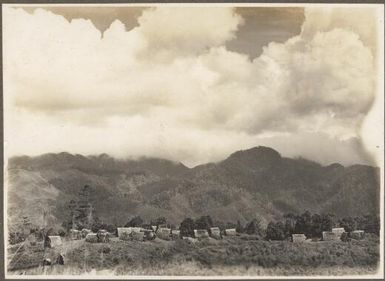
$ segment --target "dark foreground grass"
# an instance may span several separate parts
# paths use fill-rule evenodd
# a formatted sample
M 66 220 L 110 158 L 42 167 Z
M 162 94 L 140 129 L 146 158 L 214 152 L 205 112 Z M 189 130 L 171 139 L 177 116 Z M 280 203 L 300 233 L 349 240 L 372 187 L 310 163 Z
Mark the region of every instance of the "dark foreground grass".
M 26 274 L 78 274 L 94 272 L 102 274 L 135 275 L 288 275 L 325 275 L 332 274 L 336 275 L 375 274 L 379 260 L 379 237 L 371 236 L 361 241 L 341 242 L 314 242 L 297 244 L 285 241 L 270 242 L 266 241 L 246 240 L 236 237 L 219 240 L 210 239 L 201 241 L 195 244 L 189 244 L 184 240 L 170 241 L 157 240 L 144 242 L 124 241 L 113 239 L 109 244 L 92 244 L 81 241 L 74 245 L 64 247 L 66 262 L 65 266 L 55 266 L 42 269 L 30 269 L 25 271 Z M 13 273 L 20 274 L 20 267 Z

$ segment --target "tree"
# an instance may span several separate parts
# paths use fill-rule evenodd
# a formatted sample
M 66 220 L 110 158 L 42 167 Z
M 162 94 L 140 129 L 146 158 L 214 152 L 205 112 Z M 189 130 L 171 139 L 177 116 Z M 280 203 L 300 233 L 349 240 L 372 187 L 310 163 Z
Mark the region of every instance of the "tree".
M 322 237 L 323 225 L 323 220 L 321 215 L 317 214 L 313 214 L 312 217 L 312 223 L 311 232 L 310 230 L 311 237 Z
M 263 232 L 262 226 L 261 225 L 261 221 L 258 219 L 255 218 L 249 222 L 246 226 L 244 230 L 245 230 L 245 233 L 250 234 L 255 234 L 259 236 L 262 236 Z
M 142 225 L 144 221 L 143 220 L 140 216 L 135 216 L 126 223 L 125 227 L 138 227 Z
M 206 215 L 208 216 L 202 216 L 195 221 L 195 227 L 198 229 L 204 229 L 209 230 L 209 228 L 213 226 L 213 222 L 210 216 Z
M 310 212 L 308 211 L 305 212 L 296 218 L 297 219 L 295 227 L 295 232 L 298 233 L 302 233 L 309 237 L 310 235 L 311 237 L 312 223 L 312 217 Z
M 289 213 L 284 215 L 284 227 L 285 237 L 291 237 L 291 235 L 295 232 L 295 228 L 297 217 L 297 216 L 291 213 Z
M 364 215 L 365 223 L 365 232 L 374 234 L 379 235 L 380 231 L 380 219 L 378 216 L 370 215 L 366 215 L 365 217 Z
M 238 219 L 236 227 L 236 231 L 239 233 L 243 233 L 244 232 L 244 228 Z
M 323 214 L 321 215 L 322 219 L 322 231 L 331 231 L 335 224 L 335 216 L 332 214 Z
M 95 233 L 99 231 L 97 230 L 103 229 L 103 225 L 101 221 L 100 221 L 98 217 L 95 217 L 93 222 L 91 226 L 92 233 L 93 232 Z
M 68 230 L 70 229 L 74 229 L 76 228 L 75 219 L 76 215 L 77 217 L 77 212 L 76 207 L 77 209 L 77 204 L 75 200 L 71 199 L 68 205 L 68 208 L 70 212 L 70 218 L 68 222 L 68 223 L 62 225 Z
M 285 227 L 283 223 L 282 222 L 278 222 L 274 223 L 275 222 L 270 222 L 267 227 L 266 234 L 266 239 L 269 240 L 284 240 L 285 238 Z
M 217 226 L 221 231 L 225 230 L 226 226 L 224 222 L 219 220 L 218 220 L 214 222 L 214 226 Z
M 187 218 L 183 220 L 180 225 L 180 232 L 181 236 L 188 236 L 193 237 L 194 235 L 194 231 L 195 225 L 193 219 L 189 218 Z
M 117 233 L 117 225 L 113 224 L 106 224 L 104 230 L 105 228 L 108 232 L 113 233 Z
M 93 218 L 93 207 L 90 201 L 90 197 L 92 190 L 89 185 L 85 185 L 80 191 L 77 196 L 77 200 L 71 200 L 68 204 L 69 216 L 68 221 L 62 224 L 67 230 L 71 229 L 76 229 L 89 228 L 92 226 Z
M 79 229 L 86 228 L 90 228 L 92 224 L 92 216 L 93 208 L 91 203 L 90 202 L 91 187 L 89 185 L 85 185 L 79 193 L 78 195 L 78 199 L 76 203 L 75 217 L 74 220 L 75 226 Z
M 350 232 L 356 230 L 357 230 L 357 221 L 355 220 L 351 217 L 345 217 L 347 218 L 342 218 L 339 222 L 340 227 L 342 227 L 344 228 L 346 232 Z
M 159 217 L 154 220 L 151 221 L 151 225 L 153 225 L 159 227 L 161 225 L 163 225 L 167 223 L 167 219 L 166 218 L 162 216 L 163 217 Z
M 238 227 L 236 226 L 238 225 L 232 222 L 227 222 L 225 226 L 226 229 L 230 229 Z
M 356 224 L 357 230 L 364 230 L 366 226 L 366 219 L 362 216 L 356 216 L 354 219 Z

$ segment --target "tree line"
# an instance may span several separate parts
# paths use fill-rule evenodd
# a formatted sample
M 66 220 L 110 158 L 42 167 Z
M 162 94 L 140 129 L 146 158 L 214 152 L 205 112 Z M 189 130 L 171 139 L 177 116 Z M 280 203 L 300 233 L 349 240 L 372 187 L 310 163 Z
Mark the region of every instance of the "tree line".
M 321 214 L 313 213 L 306 211 L 301 214 L 294 214 L 292 213 L 284 214 L 282 219 L 268 223 L 266 231 L 266 239 L 271 240 L 284 240 L 292 236 L 291 235 L 296 233 L 303 234 L 308 238 L 322 238 L 322 231 L 330 231 L 335 227 L 339 227 L 344 228 L 347 233 L 356 230 L 363 230 L 367 233 L 371 233 L 379 235 L 380 229 L 380 220 L 379 216 L 368 215 L 351 217 L 351 216 L 341 218 L 337 218 L 334 214 Z
M 201 216 L 195 219 L 189 217 L 182 220 L 179 225 L 169 223 L 166 217 L 160 217 L 146 221 L 139 216 L 135 216 L 128 218 L 127 222 L 122 226 L 127 227 L 142 227 L 150 230 L 154 226 L 159 227 L 161 226 L 180 230 L 180 235 L 194 237 L 194 229 L 204 229 L 210 232 L 210 228 L 214 227 L 218 227 L 223 233 L 225 229 L 236 229 L 236 233 L 254 235 L 256 239 L 273 240 L 285 240 L 291 237 L 292 234 L 299 233 L 304 234 L 308 238 L 322 238 L 322 231 L 330 231 L 335 227 L 343 227 L 347 233 L 356 230 L 363 230 L 367 233 L 371 233 L 379 235 L 380 227 L 380 221 L 379 217 L 370 215 L 351 217 L 338 218 L 332 214 L 319 214 L 306 211 L 301 214 L 296 214 L 290 213 L 284 214 L 280 220 L 270 221 L 266 226 L 259 218 L 254 218 L 243 225 L 239 220 L 236 223 L 232 222 L 226 222 L 215 220 L 209 215 Z M 102 223 L 97 219 L 91 224 L 91 230 L 95 232 L 100 229 L 105 229 L 114 234 L 117 230 L 118 225 Z
M 243 225 L 239 220 L 236 222 L 226 222 L 215 220 L 209 215 L 204 215 L 197 218 L 186 218 L 181 221 L 179 225 L 172 224 L 168 222 L 166 217 L 159 217 L 146 221 L 139 216 L 129 217 L 124 225 L 119 225 L 115 223 L 101 221 L 93 212 L 94 208 L 90 199 L 91 188 L 86 185 L 81 190 L 78 195 L 77 200 L 71 200 L 68 204 L 68 219 L 62 223 L 62 228 L 56 231 L 50 230 L 51 234 L 64 235 L 71 229 L 76 229 L 80 230 L 86 228 L 96 232 L 100 229 L 105 229 L 112 233 L 117 233 L 117 227 L 140 227 L 151 229 L 153 225 L 157 227 L 164 226 L 173 229 L 179 229 L 181 236 L 194 236 L 194 229 L 206 229 L 209 233 L 211 227 L 218 227 L 222 232 L 226 229 L 236 229 L 237 233 L 253 235 L 258 239 L 275 240 L 284 240 L 290 238 L 293 233 L 304 234 L 308 238 L 321 238 L 323 231 L 330 231 L 334 227 L 343 227 L 347 233 L 356 230 L 363 230 L 367 233 L 371 233 L 379 235 L 380 229 L 380 217 L 371 215 L 338 218 L 333 214 L 319 214 L 306 211 L 301 214 L 287 213 L 277 220 L 271 221 L 266 224 L 262 222 L 259 218 L 254 218 Z M 23 241 L 28 235 L 25 231 L 11 231 L 9 241 L 13 244 Z M 38 228 L 34 227 L 30 227 L 30 233 L 37 232 Z

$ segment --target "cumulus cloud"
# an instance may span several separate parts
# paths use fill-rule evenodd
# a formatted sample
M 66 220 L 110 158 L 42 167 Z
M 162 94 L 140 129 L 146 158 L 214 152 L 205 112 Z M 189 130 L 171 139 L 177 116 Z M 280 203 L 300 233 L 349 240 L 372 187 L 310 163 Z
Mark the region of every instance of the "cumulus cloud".
M 228 8 L 203 8 L 191 7 L 189 8 L 157 8 L 144 10 L 142 15 L 138 19 L 140 32 L 145 36 L 150 48 L 154 49 L 158 52 L 162 51 L 171 52 L 174 56 L 179 53 L 186 54 L 192 53 L 197 54 L 206 48 L 223 45 L 227 41 L 235 37 L 235 32 L 240 24 L 244 24 L 241 16 L 235 13 L 234 9 Z
M 46 151 L 69 151 L 81 153 L 111 153 L 116 156 L 143 155 L 165 157 L 193 165 L 208 161 L 217 161 L 235 150 L 260 144 L 279 143 L 283 133 L 295 147 L 278 145 L 284 154 L 309 156 L 324 163 L 340 161 L 344 163 L 366 161 L 355 144 L 343 140 L 359 137 L 360 124 L 369 110 L 375 95 L 375 66 L 371 31 L 355 24 L 356 18 L 342 19 L 349 11 L 342 9 L 326 10 L 315 8 L 305 12 L 306 18 L 300 34 L 283 43 L 271 43 L 265 47 L 261 55 L 252 61 L 245 55 L 227 50 L 224 43 L 234 38 L 238 27 L 246 22 L 231 8 L 178 8 L 160 7 L 145 10 L 138 20 L 138 26 L 128 31 L 118 19 L 101 35 L 89 20 L 75 20 L 68 22 L 62 17 L 40 8 L 29 14 L 20 9 L 4 8 L 4 69 L 6 117 L 6 137 L 11 152 L 34 154 Z M 317 146 L 311 154 L 298 144 L 316 140 L 306 135 L 319 136 L 319 145 L 334 147 L 339 143 L 351 146 L 341 154 L 332 153 L 317 157 Z
M 363 44 L 371 48 L 372 52 L 375 53 L 377 46 L 377 37 L 378 31 L 377 27 L 378 23 L 377 13 L 376 9 L 361 6 L 355 7 L 334 7 L 331 6 L 327 7 L 307 8 L 305 11 L 305 21 L 302 27 L 302 36 L 307 38 L 312 37 L 319 32 L 327 32 L 332 30 L 338 28 L 353 32 L 359 37 Z

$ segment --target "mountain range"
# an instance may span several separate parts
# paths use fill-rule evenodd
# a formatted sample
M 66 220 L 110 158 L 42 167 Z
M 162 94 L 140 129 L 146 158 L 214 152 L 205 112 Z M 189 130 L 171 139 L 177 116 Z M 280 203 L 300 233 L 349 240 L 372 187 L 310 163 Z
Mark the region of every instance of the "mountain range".
M 179 224 L 186 217 L 195 218 L 202 215 L 210 215 L 213 219 L 225 222 L 246 222 L 256 217 L 265 222 L 276 219 L 288 212 L 299 213 L 307 210 L 320 213 L 333 213 L 339 217 L 372 214 L 379 214 L 380 198 L 380 168 L 362 165 L 343 166 L 337 163 L 326 166 L 301 158 L 294 159 L 283 157 L 276 151 L 270 148 L 261 146 L 235 152 L 222 161 L 189 168 L 182 164 L 163 159 L 152 158 L 128 159 L 124 160 L 116 159 L 105 154 L 94 156 L 73 155 L 65 152 L 56 154 L 52 153 L 34 157 L 22 156 L 9 158 L 6 177 L 8 192 L 8 224 L 19 222 L 24 215 L 35 224 L 42 224 L 44 211 L 46 220 L 59 225 L 70 216 L 68 208 L 70 200 L 76 199 L 84 184 L 91 187 L 91 202 L 94 207 L 94 214 L 103 221 L 120 225 L 124 224 L 132 216 L 139 215 L 147 221 L 164 215 L 171 223 Z

